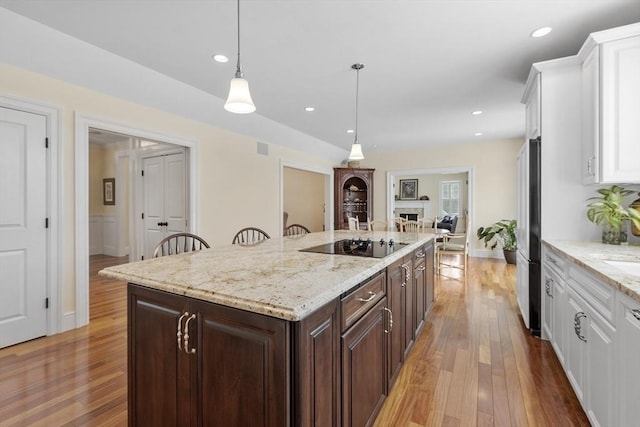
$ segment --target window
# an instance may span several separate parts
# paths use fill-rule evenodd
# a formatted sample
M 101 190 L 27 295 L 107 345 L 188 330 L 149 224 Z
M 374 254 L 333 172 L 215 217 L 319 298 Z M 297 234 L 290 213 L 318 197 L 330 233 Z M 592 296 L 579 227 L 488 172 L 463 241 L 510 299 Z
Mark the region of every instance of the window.
M 440 184 L 440 194 L 441 206 L 442 210 L 448 214 L 460 215 L 460 195 L 461 181 L 442 181 Z

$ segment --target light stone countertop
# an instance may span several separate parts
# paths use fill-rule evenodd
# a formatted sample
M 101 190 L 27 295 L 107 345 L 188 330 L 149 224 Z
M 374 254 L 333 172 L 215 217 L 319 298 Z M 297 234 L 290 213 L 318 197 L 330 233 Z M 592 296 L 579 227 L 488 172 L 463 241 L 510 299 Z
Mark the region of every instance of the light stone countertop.
M 100 275 L 141 285 L 152 288 L 287 320 L 296 321 L 300 320 L 397 260 L 434 238 L 432 233 L 410 233 L 351 231 L 329 231 L 298 236 L 273 238 L 254 246 L 224 245 L 189 253 L 146 260 L 110 267 L 99 271 Z M 301 249 L 352 237 L 370 238 L 374 241 L 393 239 L 395 242 L 410 243 L 383 259 L 354 256 L 299 252 Z
M 640 276 L 630 274 L 604 261 L 619 261 L 640 262 L 640 246 L 613 245 L 603 244 L 598 242 L 578 241 L 546 240 L 542 242 L 556 252 L 568 258 L 585 269 L 603 282 L 612 286 L 640 303 Z

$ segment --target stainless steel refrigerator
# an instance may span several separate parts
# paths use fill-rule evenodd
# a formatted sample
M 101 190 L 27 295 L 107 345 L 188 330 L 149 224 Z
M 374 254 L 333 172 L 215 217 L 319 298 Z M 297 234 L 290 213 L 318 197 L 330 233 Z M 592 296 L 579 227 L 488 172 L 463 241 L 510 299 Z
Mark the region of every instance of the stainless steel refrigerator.
M 541 336 L 541 194 L 541 138 L 527 140 L 518 155 L 517 218 L 517 235 L 518 239 L 517 262 L 517 282 L 516 291 L 518 304 L 525 324 L 532 334 L 537 336 Z

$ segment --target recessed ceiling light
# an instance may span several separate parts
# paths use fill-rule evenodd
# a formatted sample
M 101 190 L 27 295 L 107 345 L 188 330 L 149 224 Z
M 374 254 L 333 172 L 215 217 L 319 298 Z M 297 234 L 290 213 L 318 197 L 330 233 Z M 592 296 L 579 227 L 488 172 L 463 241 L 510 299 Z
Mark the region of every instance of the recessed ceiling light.
M 531 37 L 536 38 L 543 37 L 547 35 L 552 31 L 552 27 L 542 27 L 533 31 L 530 35 Z
M 481 110 L 478 110 L 474 111 L 470 114 L 475 115 L 479 115 L 483 114 L 483 111 Z
M 477 136 L 481 136 L 484 134 L 482 132 L 478 132 L 473 135 Z
M 213 54 L 213 59 L 217 62 L 221 63 L 225 63 L 228 62 L 228 58 L 224 55 L 220 54 L 215 54 L 214 56 Z
M 347 133 L 351 134 L 354 133 L 354 130 L 352 129 L 349 129 L 348 128 Z
M 307 106 L 309 107 L 305 107 L 305 111 L 310 112 L 312 112 L 316 109 L 313 107 Z

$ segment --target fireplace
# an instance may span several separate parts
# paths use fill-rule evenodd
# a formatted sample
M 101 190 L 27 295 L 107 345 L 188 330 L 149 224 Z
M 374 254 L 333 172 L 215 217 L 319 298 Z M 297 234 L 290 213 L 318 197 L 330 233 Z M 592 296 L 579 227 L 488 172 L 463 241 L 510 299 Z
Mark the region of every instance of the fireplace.
M 417 221 L 418 219 L 418 214 L 416 213 L 400 213 L 399 216 L 407 220 L 413 221 Z

